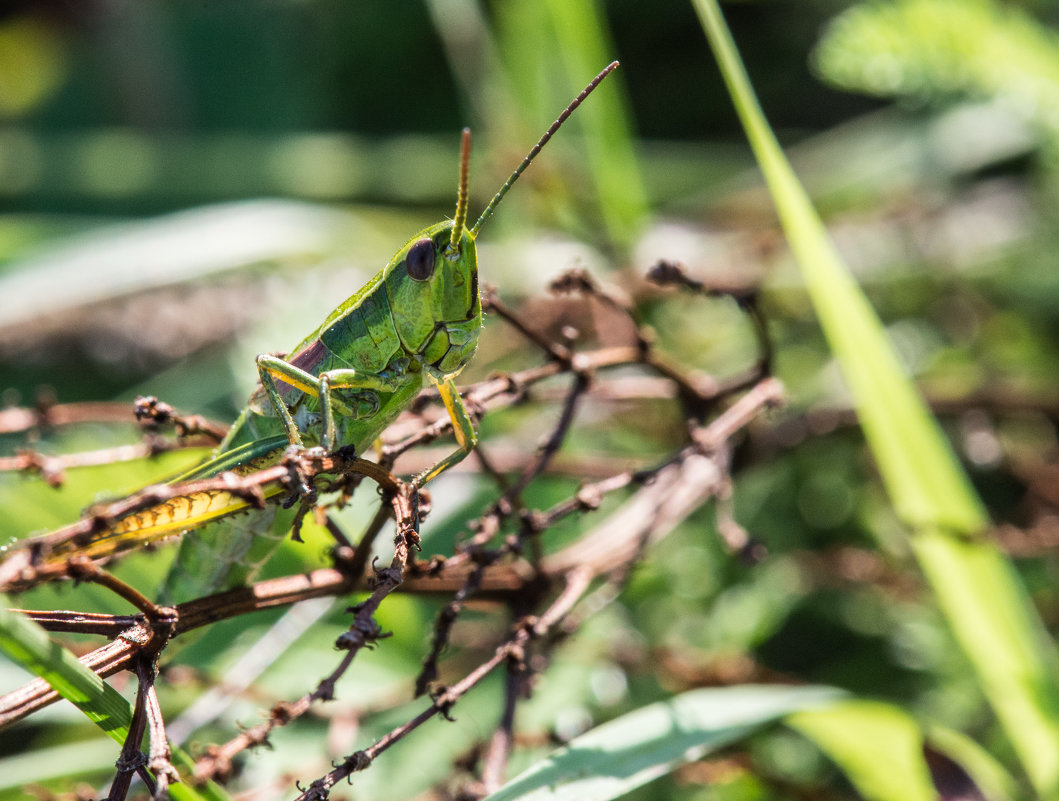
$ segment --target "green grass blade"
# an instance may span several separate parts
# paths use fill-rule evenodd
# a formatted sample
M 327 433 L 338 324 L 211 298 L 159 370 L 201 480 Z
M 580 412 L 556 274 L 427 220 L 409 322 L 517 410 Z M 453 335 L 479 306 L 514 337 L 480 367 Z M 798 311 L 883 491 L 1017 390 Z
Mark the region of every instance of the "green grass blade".
M 869 801 L 931 801 L 939 796 L 924 755 L 925 733 L 914 718 L 896 706 L 862 699 L 849 699 L 824 708 L 798 711 L 786 718 L 784 723 L 815 743 L 842 771 L 863 798 Z M 926 737 L 933 751 L 954 760 L 985 797 L 993 801 L 1011 801 L 1016 783 L 1003 767 L 980 746 L 958 732 L 932 727 Z M 946 789 L 952 794 L 952 785 Z
M 666 701 L 645 706 L 600 726 L 570 742 L 505 785 L 485 801 L 606 801 L 626 794 L 640 786 L 706 754 L 735 741 L 796 710 L 829 704 L 842 697 L 841 691 L 823 687 L 744 686 L 693 690 Z
M 503 92 L 510 107 L 503 114 L 522 118 L 520 137 L 536 131 L 539 119 L 553 117 L 588 80 L 616 57 L 605 17 L 595 0 L 550 0 L 540 3 L 508 3 L 497 6 L 495 28 L 506 68 Z M 591 186 L 609 242 L 620 251 L 628 251 L 647 221 L 648 202 L 633 134 L 632 116 L 620 67 L 570 119 L 570 133 L 580 130 L 584 135 L 584 145 L 576 147 L 577 169 Z M 561 201 L 565 192 L 588 196 L 567 178 L 551 189 L 551 200 L 562 216 L 570 213 Z M 565 146 L 558 142 L 549 146 L 560 150 Z
M 880 322 L 834 248 L 820 220 L 766 122 L 716 4 L 707 0 L 694 0 L 720 64 L 725 81 L 772 194 L 789 244 L 804 274 L 807 288 L 822 326 L 853 396 L 857 411 L 887 487 L 901 517 L 911 525 L 939 525 L 961 533 L 980 534 L 988 525 L 988 517 L 955 460 L 948 444 L 899 363 L 897 355 L 883 334 Z
M 0 609 L 0 649 L 16 662 L 35 675 L 44 679 L 63 697 L 75 705 L 94 723 L 119 744 L 123 744 L 128 733 L 133 713 L 126 699 L 88 668 L 81 664 L 73 654 L 50 639 L 44 629 L 17 612 L 9 611 L 6 603 Z
M 623 248 L 631 247 L 646 220 L 648 205 L 635 150 L 631 128 L 629 106 L 624 93 L 624 83 L 620 71 L 607 80 L 614 83 L 578 111 L 579 122 L 586 134 L 588 160 L 604 219 L 611 241 Z M 594 0 L 548 0 L 547 7 L 559 44 L 558 51 L 570 76 L 589 76 L 614 59 L 615 50 L 608 37 L 606 20 Z
M 10 611 L 5 598 L 0 597 L 0 650 L 33 674 L 44 679 L 63 697 L 75 705 L 94 723 L 119 744 L 123 744 L 128 734 L 132 716 L 132 710 L 127 700 L 65 648 L 51 640 L 45 630 L 19 613 Z M 184 783 L 170 786 L 171 797 L 176 801 L 225 801 L 228 797 L 218 786 L 211 784 L 201 792 Z M 193 761 L 181 751 L 175 749 L 172 761 L 174 765 L 187 771 L 193 768 Z
M 923 737 L 920 727 L 910 716 L 892 705 L 862 700 L 849 700 L 818 710 L 807 710 L 794 713 L 784 722 L 813 742 L 839 766 L 861 796 L 868 801 L 932 801 L 938 796 L 922 753 Z
M 782 223 L 825 334 L 841 368 L 882 479 L 900 517 L 913 529 L 913 550 L 957 641 L 975 668 L 981 686 L 1036 790 L 1043 796 L 1059 795 L 1059 660 L 1028 597 L 1009 562 L 983 537 L 990 521 L 942 432 L 904 370 L 878 319 L 832 245 L 821 222 L 767 124 L 715 1 L 693 1 L 775 202 Z
M 1018 783 L 1007 769 L 986 746 L 975 741 L 966 734 L 946 727 L 931 725 L 927 728 L 928 742 L 935 751 L 956 762 L 968 775 L 989 801 L 1012 801 L 1020 797 Z

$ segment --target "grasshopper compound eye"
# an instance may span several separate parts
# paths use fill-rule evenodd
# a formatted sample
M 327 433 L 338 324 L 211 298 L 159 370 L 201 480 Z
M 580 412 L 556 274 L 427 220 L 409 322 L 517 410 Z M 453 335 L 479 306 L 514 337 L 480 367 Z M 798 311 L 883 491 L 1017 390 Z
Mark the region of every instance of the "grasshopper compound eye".
M 421 238 L 409 249 L 406 259 L 407 274 L 413 279 L 419 281 L 427 281 L 432 275 L 435 268 L 435 251 L 434 242 L 429 238 Z

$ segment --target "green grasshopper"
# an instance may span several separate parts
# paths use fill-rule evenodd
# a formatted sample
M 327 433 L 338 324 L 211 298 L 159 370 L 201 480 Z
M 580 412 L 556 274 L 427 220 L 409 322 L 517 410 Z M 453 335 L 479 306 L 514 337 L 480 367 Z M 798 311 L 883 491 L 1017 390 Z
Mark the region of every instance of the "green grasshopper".
M 462 460 L 476 446 L 478 434 L 453 380 L 475 355 L 482 318 L 475 238 L 502 198 L 566 119 L 617 65 L 615 61 L 598 74 L 558 117 L 489 202 L 474 225 L 466 227 L 470 132 L 463 130 L 456 218 L 432 225 L 412 237 L 377 275 L 337 308 L 285 358 L 266 354 L 256 357 L 260 384 L 211 459 L 171 483 L 208 478 L 230 471 L 243 475 L 279 462 L 289 447 L 316 448 L 323 453 L 346 447 L 362 454 L 415 398 L 427 380 L 436 386 L 451 420 L 459 448 L 416 479 L 422 485 Z M 249 579 L 288 531 L 295 512 L 272 503 L 256 510 L 240 494 L 214 489 L 182 495 L 120 519 L 89 540 L 49 536 L 25 543 L 35 563 L 63 561 L 74 555 L 97 558 L 188 531 L 162 594 L 165 602 L 196 597 Z

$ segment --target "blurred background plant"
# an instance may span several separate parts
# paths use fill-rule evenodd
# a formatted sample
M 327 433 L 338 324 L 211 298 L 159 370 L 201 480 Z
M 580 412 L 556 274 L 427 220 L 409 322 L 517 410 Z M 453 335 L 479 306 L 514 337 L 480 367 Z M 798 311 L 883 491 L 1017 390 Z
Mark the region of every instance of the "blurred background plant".
M 472 211 L 480 206 L 571 94 L 612 57 L 624 66 L 531 170 L 482 238 L 482 275 L 508 299 L 535 303 L 547 279 L 576 264 L 628 292 L 662 347 L 682 363 L 716 376 L 732 375 L 755 357 L 753 333 L 731 300 L 694 301 L 646 289 L 641 275 L 660 258 L 683 262 L 700 281 L 763 288 L 777 374 L 787 385 L 791 405 L 769 425 L 756 428 L 736 454 L 733 514 L 769 555 L 745 565 L 720 544 L 715 516 L 703 510 L 647 556 L 618 600 L 557 655 L 520 720 L 528 742 L 567 738 L 615 714 L 692 687 L 778 680 L 829 684 L 897 705 L 931 729 L 932 765 L 953 757 L 996 795 L 1029 793 L 968 664 L 922 583 L 849 411 L 849 402 L 690 4 L 610 2 L 364 4 L 316 0 L 210 4 L 28 3 L 6 9 L 0 24 L 0 385 L 8 405 L 159 396 L 183 410 L 231 420 L 253 386 L 253 354 L 289 347 L 373 273 L 413 231 L 452 212 L 459 128 L 473 128 Z M 1059 59 L 1055 3 L 937 0 L 817 2 L 731 4 L 724 9 L 766 113 L 839 246 L 954 442 L 1048 628 L 1058 626 L 1056 442 L 1059 295 L 1056 138 Z M 240 781 L 253 788 L 328 760 L 319 748 L 325 731 L 337 756 L 356 738 L 384 732 L 407 713 L 386 704 L 417 671 L 436 604 L 404 597 L 389 599 L 379 618 L 395 635 L 339 688 L 339 698 L 375 698 L 379 709 L 331 708 L 275 735 L 276 750 L 246 757 Z M 796 727 L 761 734 L 638 791 L 641 798 L 847 797 L 851 787 L 823 755 L 828 738 Z M 406 798 L 443 782 L 454 755 L 492 727 L 496 685 L 466 699 L 450 728 L 429 733 L 357 778 L 357 797 Z M 79 763 L 98 768 L 77 778 L 103 780 L 111 753 L 69 713 L 58 710 L 0 733 L 1 778 L 27 762 L 58 766 L 29 778 L 51 788 L 68 788 Z M 173 470 L 169 460 L 88 474 L 79 497 L 13 474 L 0 477 L 0 537 L 8 539 L 70 520 L 100 492 L 120 493 Z M 200 736 L 206 742 L 319 678 L 302 672 L 346 625 L 336 613 L 313 624 L 254 690 Z M 597 415 L 567 442 L 573 452 L 651 461 L 679 439 L 678 418 L 659 412 L 618 428 Z M 163 702 L 178 709 L 269 626 L 259 618 L 205 637 L 174 660 L 190 669 Z M 464 473 L 439 486 L 433 536 L 452 538 L 481 487 Z M 42 434 L 41 450 L 84 450 L 137 437 L 132 425 Z M 467 381 L 519 361 L 492 321 Z M 72 607 L 70 591 L 47 590 L 19 604 Z M 489 622 L 473 615 L 455 646 L 471 650 Z M 114 599 L 86 588 L 92 608 L 118 612 Z M 989 752 L 1016 779 L 988 781 Z M 1 662 L 5 689 L 25 677 Z

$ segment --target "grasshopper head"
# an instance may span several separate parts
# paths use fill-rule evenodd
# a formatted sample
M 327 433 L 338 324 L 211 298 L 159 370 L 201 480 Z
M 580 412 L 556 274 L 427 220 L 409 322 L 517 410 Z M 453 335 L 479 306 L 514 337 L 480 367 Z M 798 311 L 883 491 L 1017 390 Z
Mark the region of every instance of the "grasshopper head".
M 425 229 L 405 246 L 395 259 L 398 263 L 394 272 L 401 277 L 402 293 L 415 297 L 416 314 L 419 318 L 429 310 L 431 328 L 441 324 L 464 321 L 480 315 L 477 256 L 474 236 L 464 228 L 457 247 L 453 248 L 450 241 L 453 223 L 446 221 Z
M 387 275 L 387 290 L 397 332 L 407 351 L 420 357 L 425 369 L 439 379 L 458 373 L 475 354 L 481 319 L 475 233 L 466 226 L 470 145 L 470 131 L 464 128 L 461 145 L 460 178 L 455 219 L 430 226 L 408 243 L 393 259 Z
M 451 241 L 455 222 L 445 221 L 423 230 L 395 255 L 386 276 L 386 290 L 397 333 L 408 352 L 419 355 L 427 370 L 439 376 L 451 375 L 459 371 L 474 354 L 481 322 L 481 316 L 476 249 L 473 234 L 464 227 L 454 248 Z
M 465 128 L 462 136 L 458 201 L 454 220 L 440 223 L 423 230 L 399 251 L 384 271 L 386 290 L 394 323 L 406 353 L 415 356 L 429 373 L 438 378 L 448 377 L 460 371 L 475 353 L 482 319 L 475 238 L 482 225 L 490 218 L 499 203 L 544 146 L 569 116 L 618 64 L 613 61 L 592 80 L 551 125 L 492 198 L 474 224 L 467 226 L 470 131 Z

